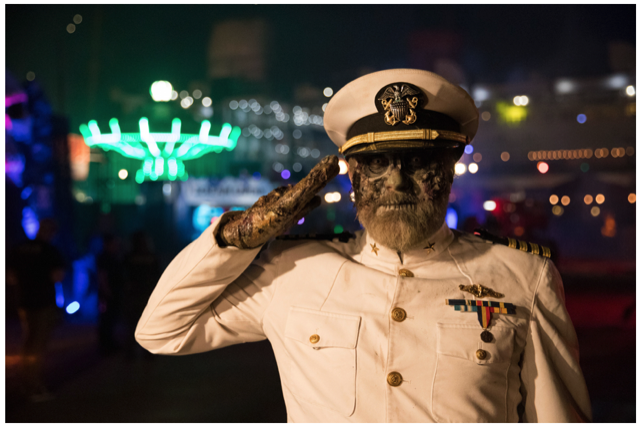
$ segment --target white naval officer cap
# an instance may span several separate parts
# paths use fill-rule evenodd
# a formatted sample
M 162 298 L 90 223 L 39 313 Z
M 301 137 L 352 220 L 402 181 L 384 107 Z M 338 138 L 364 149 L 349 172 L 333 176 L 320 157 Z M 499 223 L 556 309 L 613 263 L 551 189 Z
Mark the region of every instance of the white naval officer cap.
M 340 153 L 346 156 L 359 153 L 428 148 L 454 148 L 461 157 L 465 146 L 471 142 L 477 131 L 478 123 L 478 111 L 471 96 L 462 88 L 429 71 L 414 69 L 391 69 L 368 74 L 349 83 L 337 92 L 329 102 L 324 115 L 324 128 L 331 139 L 339 148 Z

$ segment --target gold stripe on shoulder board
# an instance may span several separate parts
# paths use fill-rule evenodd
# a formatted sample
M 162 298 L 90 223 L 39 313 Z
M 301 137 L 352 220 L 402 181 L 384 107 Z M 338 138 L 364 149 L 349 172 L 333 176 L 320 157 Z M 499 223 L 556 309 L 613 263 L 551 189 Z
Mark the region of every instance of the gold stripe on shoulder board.
M 535 243 L 530 243 L 531 247 L 531 253 L 537 255 L 539 255 L 540 251 L 539 249 L 539 245 Z
M 503 237 L 494 235 L 483 229 L 476 229 L 474 232 L 475 235 L 483 239 L 491 242 L 495 244 L 501 244 L 509 247 L 513 249 L 518 249 L 521 251 L 530 253 L 535 255 L 539 255 L 547 258 L 551 258 L 551 250 L 547 247 L 539 245 L 535 243 L 528 242 L 509 237 Z
M 528 246 L 527 242 L 519 240 L 519 248 L 521 251 L 528 252 Z

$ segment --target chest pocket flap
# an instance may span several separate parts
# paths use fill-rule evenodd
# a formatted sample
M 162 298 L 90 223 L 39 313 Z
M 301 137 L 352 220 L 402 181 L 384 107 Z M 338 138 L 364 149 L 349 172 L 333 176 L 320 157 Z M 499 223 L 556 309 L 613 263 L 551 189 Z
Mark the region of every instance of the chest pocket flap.
M 291 307 L 285 331 L 285 336 L 315 349 L 335 347 L 353 349 L 356 347 L 360 322 L 360 316 L 349 315 L 325 312 L 298 307 Z
M 491 327 L 490 331 L 494 338 L 489 343 L 483 342 L 480 338 L 482 329 L 476 326 L 444 324 L 438 324 L 438 335 L 437 350 L 439 354 L 461 358 L 469 360 L 481 365 L 496 363 L 510 362 L 513 350 L 514 340 L 514 330 L 506 327 Z M 486 350 L 486 358 L 481 360 L 477 358 L 476 353 L 478 349 Z
M 355 412 L 357 350 L 356 350 L 361 320 L 359 316 L 325 312 L 298 307 L 290 307 L 285 331 L 289 356 L 288 367 L 283 373 L 285 387 L 299 399 L 315 405 L 323 406 L 346 416 L 350 416 Z
M 491 342 L 484 342 L 480 336 L 483 329 L 475 325 L 445 324 L 438 324 L 437 363 L 432 389 L 432 411 L 437 422 L 462 422 L 466 423 L 493 422 L 506 422 L 510 407 L 507 406 L 508 375 L 514 349 L 515 329 L 504 326 L 492 326 L 489 330 L 492 336 Z

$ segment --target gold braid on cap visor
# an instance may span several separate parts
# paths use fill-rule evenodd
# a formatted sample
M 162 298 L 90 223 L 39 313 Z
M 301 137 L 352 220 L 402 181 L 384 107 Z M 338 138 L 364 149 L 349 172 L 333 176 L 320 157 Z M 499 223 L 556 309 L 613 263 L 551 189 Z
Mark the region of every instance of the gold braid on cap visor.
M 454 141 L 468 144 L 469 140 L 467 136 L 457 132 L 442 130 L 420 129 L 414 130 L 379 132 L 371 132 L 354 137 L 348 140 L 339 150 L 341 154 L 350 148 L 357 145 L 379 142 L 401 141 L 412 140 L 433 140 L 440 139 Z

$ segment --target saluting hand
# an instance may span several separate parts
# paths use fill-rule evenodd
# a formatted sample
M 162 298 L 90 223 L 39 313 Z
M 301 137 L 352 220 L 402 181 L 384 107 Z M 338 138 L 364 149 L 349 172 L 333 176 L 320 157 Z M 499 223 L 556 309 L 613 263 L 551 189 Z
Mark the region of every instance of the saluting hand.
M 272 238 L 280 235 L 321 203 L 320 197 L 316 195 L 339 171 L 339 164 L 337 156 L 333 155 L 324 158 L 313 168 L 307 176 L 294 186 L 290 185 L 277 188 L 265 196 L 260 197 L 254 205 L 242 213 L 232 218 L 218 229 L 218 240 L 229 246 L 234 246 L 242 249 L 255 248 L 262 245 Z

